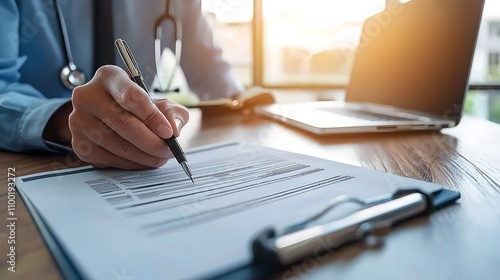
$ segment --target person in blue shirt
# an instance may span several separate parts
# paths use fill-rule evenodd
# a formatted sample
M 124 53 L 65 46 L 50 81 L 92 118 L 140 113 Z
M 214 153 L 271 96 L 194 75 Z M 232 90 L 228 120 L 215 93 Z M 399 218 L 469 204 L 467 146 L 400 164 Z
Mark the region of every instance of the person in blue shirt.
M 128 169 L 141 169 L 161 166 L 173 156 L 163 140 L 173 135 L 178 136 L 181 128 L 190 118 L 187 109 L 169 100 L 156 100 L 154 106 L 146 95 L 129 77 L 128 73 L 118 66 L 106 65 L 94 70 L 93 60 L 95 48 L 93 49 L 95 16 L 93 0 L 59 0 L 59 5 L 56 1 L 26 0 L 1 0 L 0 8 L 0 102 L 0 149 L 18 152 L 25 152 L 38 150 L 57 152 L 57 144 L 70 145 L 79 158 L 97 167 L 112 167 Z M 222 51 L 213 40 L 212 32 L 201 13 L 201 2 L 194 0 L 171 0 L 170 7 L 174 16 L 182 25 L 183 39 L 181 65 L 190 89 L 202 99 L 228 97 L 241 91 L 242 87 L 231 74 L 229 65 L 222 59 Z M 134 0 L 112 1 L 112 22 L 114 37 L 125 39 L 133 51 L 147 84 L 151 84 L 155 76 L 154 31 L 155 21 L 165 13 L 168 1 L 162 0 L 138 1 Z M 65 86 L 60 77 L 62 68 L 68 64 L 68 52 L 58 15 L 63 17 L 73 62 L 90 80 L 72 90 Z M 165 20 L 161 44 L 175 50 L 175 36 L 173 27 Z M 115 61 L 121 61 L 115 52 Z M 58 5 L 62 15 L 57 13 Z

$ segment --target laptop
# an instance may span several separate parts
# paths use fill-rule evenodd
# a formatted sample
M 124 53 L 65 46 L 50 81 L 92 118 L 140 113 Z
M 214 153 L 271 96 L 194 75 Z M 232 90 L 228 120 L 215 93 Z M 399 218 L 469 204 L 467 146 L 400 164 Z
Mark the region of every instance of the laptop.
M 484 0 L 415 0 L 403 3 L 396 2 L 383 11 L 367 19 L 364 23 L 359 45 L 356 51 L 349 84 L 346 89 L 345 102 L 329 101 L 298 103 L 278 103 L 254 108 L 256 113 L 317 134 L 396 131 L 405 130 L 432 130 L 456 126 L 460 122 L 465 97 L 484 4 Z

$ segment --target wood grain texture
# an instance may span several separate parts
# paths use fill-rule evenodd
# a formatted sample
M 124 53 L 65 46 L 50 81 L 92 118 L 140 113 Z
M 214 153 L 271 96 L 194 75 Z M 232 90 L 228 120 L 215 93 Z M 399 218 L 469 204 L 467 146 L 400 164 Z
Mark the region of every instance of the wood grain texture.
M 275 279 L 469 279 L 498 279 L 500 272 L 500 153 L 499 145 L 500 126 L 484 120 L 466 117 L 458 127 L 437 132 L 395 133 L 326 136 L 319 137 L 257 116 L 229 116 L 202 119 L 199 111 L 192 109 L 190 121 L 183 131 L 179 140 L 184 149 L 222 141 L 246 141 L 270 147 L 319 157 L 399 175 L 441 184 L 462 194 L 459 204 L 443 209 L 429 217 L 418 218 L 400 225 L 390 232 L 380 249 L 367 248 L 362 242 L 337 249 L 334 253 L 310 258 L 276 275 Z M 0 248 L 0 279 L 61 279 L 57 268 L 18 194 L 16 202 L 16 213 L 18 218 L 17 237 L 17 273 L 11 273 L 6 270 L 6 235 L 2 225 Z M 0 221 L 6 221 L 7 212 L 6 205 L 7 167 L 16 167 L 16 176 L 68 167 L 84 165 L 74 157 L 42 154 L 17 154 L 0 152 L 1 171 L 0 176 Z

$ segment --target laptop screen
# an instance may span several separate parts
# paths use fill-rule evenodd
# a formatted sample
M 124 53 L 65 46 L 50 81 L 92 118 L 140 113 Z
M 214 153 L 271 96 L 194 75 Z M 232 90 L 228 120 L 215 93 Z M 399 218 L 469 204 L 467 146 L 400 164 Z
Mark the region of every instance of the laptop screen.
M 393 4 L 389 4 L 383 12 L 369 18 L 365 21 L 352 70 L 350 83 L 346 92 L 346 102 L 367 102 L 394 106 L 406 109 L 421 111 L 459 122 L 468 83 L 468 79 L 480 24 L 484 0 L 415 0 L 402 4 L 395 0 Z

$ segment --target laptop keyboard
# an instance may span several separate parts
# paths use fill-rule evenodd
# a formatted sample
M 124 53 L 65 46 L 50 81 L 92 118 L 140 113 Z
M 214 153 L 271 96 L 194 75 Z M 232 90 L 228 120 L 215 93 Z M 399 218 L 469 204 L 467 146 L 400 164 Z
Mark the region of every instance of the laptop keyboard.
M 412 120 L 414 119 L 387 115 L 385 114 L 366 111 L 357 110 L 346 108 L 342 108 L 336 107 L 338 108 L 316 108 L 319 110 L 329 112 L 346 116 L 353 117 L 366 120 L 375 121 L 393 121 L 408 120 Z

